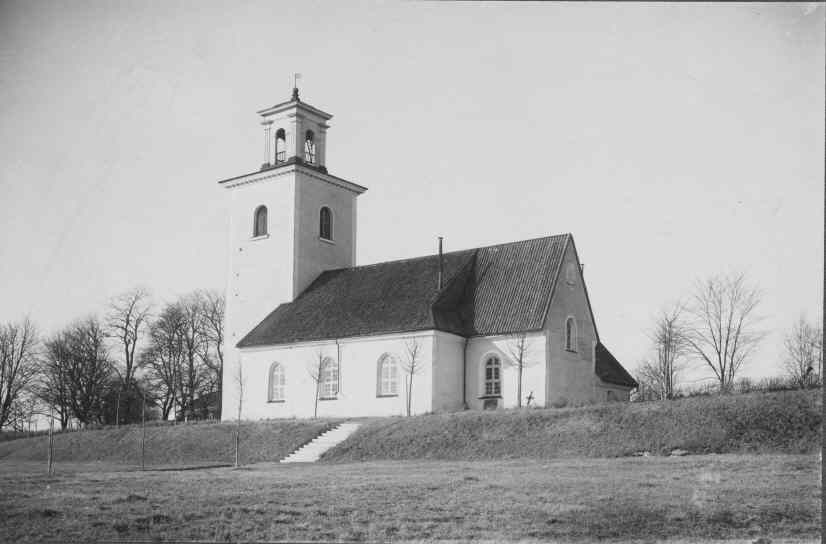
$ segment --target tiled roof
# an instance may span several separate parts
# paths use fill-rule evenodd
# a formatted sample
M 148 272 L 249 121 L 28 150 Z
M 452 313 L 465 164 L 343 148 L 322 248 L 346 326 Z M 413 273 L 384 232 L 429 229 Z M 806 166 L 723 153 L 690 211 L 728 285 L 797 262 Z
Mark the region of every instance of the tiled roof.
M 634 379 L 624 368 L 601 342 L 598 342 L 595 349 L 596 365 L 596 375 L 604 382 L 629 387 L 635 387 L 639 384 Z
M 312 284 L 291 303 L 282 304 L 239 342 L 239 348 L 375 334 L 435 329 L 466 336 L 502 334 L 541 329 L 569 236 L 565 234 L 443 254 L 443 289 L 437 289 L 439 262 L 438 255 L 323 272 Z

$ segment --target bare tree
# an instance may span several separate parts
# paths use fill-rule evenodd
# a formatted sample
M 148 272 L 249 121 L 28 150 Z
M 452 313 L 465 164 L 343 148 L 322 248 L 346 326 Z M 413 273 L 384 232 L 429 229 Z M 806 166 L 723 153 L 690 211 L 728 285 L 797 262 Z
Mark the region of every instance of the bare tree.
M 42 380 L 37 389 L 39 398 L 56 410 L 63 429 L 68 425 L 70 417 L 74 417 L 80 424 L 86 425 L 93 422 L 101 422 L 104 414 L 104 398 L 108 384 L 113 374 L 113 365 L 108 353 L 105 342 L 106 336 L 100 322 L 93 316 L 70 325 L 46 342 L 46 351 L 43 365 Z
M 762 338 L 762 334 L 755 328 L 758 321 L 756 309 L 761 299 L 761 291 L 756 287 L 748 285 L 744 274 L 724 276 L 714 276 L 696 284 L 693 301 L 689 311 L 693 318 L 686 340 L 691 350 L 711 369 L 719 384 L 721 393 L 730 391 L 737 373 L 747 359 L 754 351 Z
M 136 351 L 143 332 L 147 325 L 150 309 L 150 297 L 149 292 L 141 288 L 134 288 L 111 299 L 106 323 L 108 335 L 116 340 L 123 355 L 123 371 L 120 377 L 124 392 L 132 381 L 136 367 Z
M 20 400 L 22 395 L 31 383 L 39 371 L 39 362 L 38 358 L 39 340 L 35 325 L 26 317 L 20 323 L 12 323 L 0 324 L 0 430 L 8 422 L 13 410 Z
M 237 421 L 235 436 L 235 467 L 240 466 L 240 441 L 241 421 L 244 396 L 246 385 L 244 377 L 242 364 L 239 360 L 237 363 L 237 372 L 235 381 L 238 392 Z
M 811 385 L 817 384 L 822 376 L 822 330 L 808 322 L 805 316 L 801 315 L 784 338 L 785 355 L 784 364 L 785 369 L 792 383 L 802 388 Z
M 196 400 L 216 391 L 218 375 L 210 369 L 216 365 L 211 365 L 209 353 L 210 349 L 209 330 L 204 312 L 205 308 L 202 293 L 196 291 L 180 298 L 177 303 L 183 317 L 183 326 L 181 330 L 181 334 L 184 358 L 178 382 L 178 397 L 181 402 L 181 410 L 187 417 L 198 416 L 196 408 Z
M 69 399 L 73 417 L 80 423 L 85 425 L 96 421 L 101 422 L 103 411 L 102 401 L 107 383 L 112 375 L 114 368 L 105 345 L 105 333 L 101 324 L 95 317 L 89 317 L 71 326 L 68 331 L 69 361 L 68 373 Z
M 644 381 L 656 394 L 661 400 L 673 398 L 676 390 L 679 373 L 685 367 L 685 359 L 688 349 L 688 334 L 682 316 L 684 309 L 681 303 L 675 303 L 660 312 L 655 321 L 653 329 L 650 335 L 654 353 L 653 357 L 643 362 L 638 371 Z
M 224 356 L 223 352 L 224 336 L 224 330 L 225 300 L 223 294 L 214 290 L 203 290 L 195 293 L 200 301 L 202 333 L 204 338 L 202 358 L 204 363 L 210 371 L 212 375 L 208 381 L 212 390 L 219 392 L 218 399 L 217 416 L 220 420 L 221 412 L 221 397 Z
M 45 342 L 45 351 L 40 379 L 35 390 L 39 398 L 50 407 L 50 426 L 53 419 L 57 418 L 63 431 L 67 428 L 71 415 L 69 370 L 71 363 L 71 350 L 69 336 L 65 330 L 54 335 Z
M 317 419 L 317 412 L 321 382 L 323 378 L 324 366 L 325 357 L 323 351 L 319 349 L 313 361 L 307 366 L 307 372 L 314 384 L 314 413 L 313 417 Z
M 402 368 L 406 375 L 406 397 L 406 413 L 408 417 L 412 414 L 412 396 L 414 376 L 420 373 L 422 367 L 421 346 L 418 338 L 412 338 L 405 341 L 405 357 L 402 364 Z
M 506 365 L 516 369 L 517 373 L 517 406 L 522 408 L 522 395 L 523 377 L 525 369 L 533 365 L 535 361 L 531 358 L 531 342 L 526 333 L 520 333 L 513 336 L 507 343 L 507 347 L 510 357 L 505 359 Z
M 156 402 L 161 409 L 162 419 L 166 420 L 174 406 L 179 403 L 178 398 L 178 380 L 181 373 L 184 359 L 184 344 L 183 337 L 184 317 L 179 306 L 175 304 L 167 304 L 149 328 L 149 346 L 141 355 L 142 364 L 147 370 L 146 376 Z

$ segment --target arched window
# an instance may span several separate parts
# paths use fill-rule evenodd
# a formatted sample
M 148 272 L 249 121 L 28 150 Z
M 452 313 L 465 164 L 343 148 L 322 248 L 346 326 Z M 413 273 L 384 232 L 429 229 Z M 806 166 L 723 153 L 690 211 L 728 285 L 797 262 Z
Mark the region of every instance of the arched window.
M 275 163 L 281 163 L 286 161 L 286 136 L 285 131 L 282 127 L 276 131 L 275 140 Z
M 398 365 L 396 360 L 392 355 L 385 353 L 379 359 L 377 365 L 377 396 L 398 396 Z
M 271 402 L 277 402 L 284 401 L 285 397 L 285 374 L 283 366 L 275 361 L 270 367 L 269 376 L 268 399 Z
M 307 130 L 305 134 L 305 161 L 310 164 L 315 164 L 315 151 L 314 134 L 311 130 Z
M 325 206 L 321 208 L 320 213 L 320 220 L 319 237 L 328 240 L 333 240 L 332 234 L 333 232 L 332 225 L 332 216 L 331 212 L 329 208 Z
M 261 205 L 255 210 L 254 217 L 254 223 L 253 236 L 263 236 L 268 233 L 267 228 L 267 210 L 266 206 Z
M 575 352 L 576 348 L 577 340 L 576 323 L 573 317 L 568 317 L 566 321 L 565 332 L 565 349 L 569 351 Z
M 338 392 L 339 378 L 339 370 L 338 363 L 330 357 L 326 357 L 322 360 L 321 369 L 321 374 L 319 382 L 320 392 L 320 397 L 326 399 L 331 399 L 336 398 Z
M 497 396 L 501 395 L 501 363 L 498 357 L 494 356 L 490 356 L 486 360 L 484 368 L 484 378 L 484 392 L 485 396 Z

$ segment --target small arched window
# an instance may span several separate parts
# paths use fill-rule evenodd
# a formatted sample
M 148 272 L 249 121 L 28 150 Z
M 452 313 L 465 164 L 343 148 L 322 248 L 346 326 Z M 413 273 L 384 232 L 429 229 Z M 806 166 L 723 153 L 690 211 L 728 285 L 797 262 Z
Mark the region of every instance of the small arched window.
M 286 136 L 285 131 L 282 127 L 276 131 L 275 140 L 275 163 L 281 163 L 286 161 Z
M 485 374 L 484 387 L 485 388 L 484 392 L 485 396 L 501 396 L 501 363 L 498 357 L 494 356 L 491 356 L 486 359 L 484 369 Z
M 569 351 L 575 352 L 576 348 L 577 340 L 576 325 L 575 321 L 573 317 L 568 317 L 566 321 L 565 332 L 565 349 Z
M 319 384 L 320 390 L 320 397 L 326 399 L 333 399 L 337 397 L 339 382 L 339 369 L 338 364 L 332 357 L 326 357 L 322 360 Z
M 377 365 L 377 396 L 398 396 L 398 365 L 396 360 L 392 355 L 385 353 L 379 359 Z
M 255 210 L 254 217 L 254 224 L 253 235 L 254 237 L 261 236 L 268 234 L 267 227 L 267 210 L 266 206 L 261 205 Z
M 280 402 L 285 400 L 285 374 L 283 366 L 275 361 L 270 368 L 269 376 L 268 399 L 271 402 Z
M 305 161 L 310 164 L 315 164 L 315 159 L 316 153 L 314 139 L 314 134 L 311 130 L 307 130 L 305 134 Z
M 332 216 L 330 209 L 325 206 L 320 209 L 319 221 L 320 219 L 319 234 L 320 238 L 331 241 L 333 239 Z

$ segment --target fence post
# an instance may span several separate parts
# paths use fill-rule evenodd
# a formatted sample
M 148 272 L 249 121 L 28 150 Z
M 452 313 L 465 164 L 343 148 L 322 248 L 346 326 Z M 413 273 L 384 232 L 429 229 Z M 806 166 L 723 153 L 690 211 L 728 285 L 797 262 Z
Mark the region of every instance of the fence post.
M 142 399 L 142 426 L 141 449 L 141 469 L 145 471 L 145 392 L 143 392 Z
M 53 413 L 53 405 L 50 405 L 50 413 L 48 435 L 48 454 L 47 465 L 48 475 L 51 476 L 53 472 L 53 426 L 54 422 Z

